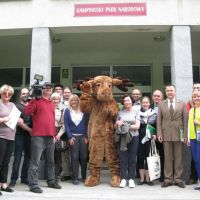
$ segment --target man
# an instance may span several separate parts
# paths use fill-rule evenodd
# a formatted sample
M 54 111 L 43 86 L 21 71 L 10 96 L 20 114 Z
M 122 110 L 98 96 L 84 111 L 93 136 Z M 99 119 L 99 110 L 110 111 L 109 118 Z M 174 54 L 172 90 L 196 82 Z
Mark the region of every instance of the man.
M 28 104 L 28 100 L 29 92 L 27 88 L 23 88 L 20 92 L 20 102 L 16 104 L 16 106 L 21 112 L 21 117 L 23 120 L 23 124 L 17 126 L 16 134 L 15 139 L 15 144 L 14 159 L 12 168 L 11 181 L 9 185 L 10 187 L 14 187 L 18 178 L 19 174 L 19 170 L 22 156 L 22 153 L 24 153 L 24 158 L 22 167 L 21 172 L 21 183 L 28 184 L 28 172 L 30 160 L 30 149 L 31 135 L 32 128 L 31 130 L 32 124 L 32 120 L 30 116 L 26 116 L 24 113 L 24 109 Z
M 157 123 L 157 133 L 159 142 L 163 142 L 164 152 L 164 171 L 165 179 L 161 187 L 167 187 L 172 185 L 173 183 L 179 187 L 184 188 L 185 186 L 181 178 L 183 170 L 182 155 L 182 150 L 183 146 L 182 141 L 185 142 L 187 141 L 187 132 L 188 116 L 185 103 L 181 102 L 181 101 L 176 99 L 175 94 L 176 96 L 176 91 L 175 86 L 171 85 L 167 85 L 165 89 L 167 99 L 163 101 L 159 104 L 158 110 Z
M 63 93 L 63 102 L 62 102 L 64 106 L 65 104 L 65 108 L 69 106 L 68 103 L 69 97 L 70 97 L 72 93 L 70 88 L 69 87 L 65 87 Z
M 140 100 L 142 95 L 140 90 L 138 89 L 133 89 L 132 92 L 133 108 L 139 111 L 141 108 L 141 104 Z
M 161 91 L 159 90 L 155 90 L 152 95 L 152 100 L 153 102 L 150 107 L 155 110 L 155 111 L 158 115 L 158 106 L 161 101 L 162 101 L 163 97 L 163 95 Z M 161 176 L 159 180 L 161 182 L 165 181 L 164 180 L 164 155 L 163 144 L 159 142 L 156 139 L 156 146 L 159 152 L 161 164 Z
M 61 181 L 66 181 L 71 179 L 71 171 L 70 160 L 70 156 L 69 149 L 66 150 L 61 152 L 61 158 L 62 168 L 61 177 Z M 68 100 L 71 94 L 71 90 L 67 87 L 65 87 L 64 91 L 63 88 L 64 88 L 62 84 L 55 84 L 54 87 L 54 91 L 60 94 L 61 96 L 61 102 L 59 106 L 64 109 L 66 109 L 68 106 Z M 64 138 L 62 139 L 66 139 L 68 138 Z M 66 134 L 63 135 L 66 136 Z
M 32 135 L 31 142 L 31 155 L 30 166 L 28 174 L 30 191 L 37 193 L 42 193 L 43 191 L 38 184 L 38 168 L 41 156 L 44 151 L 45 154 L 44 158 L 46 162 L 45 164 L 47 175 L 47 181 L 48 187 L 57 189 L 61 189 L 61 186 L 57 183 L 55 179 L 54 162 L 54 150 L 55 146 L 54 142 L 55 132 L 55 108 L 53 104 L 50 100 L 50 97 L 52 93 L 53 87 L 51 83 L 45 83 L 43 86 L 43 93 L 41 98 L 32 99 L 29 104 L 25 109 L 25 114 L 32 115 L 33 123 Z
M 200 90 L 200 83 L 194 83 L 193 86 L 193 91 L 196 90 Z

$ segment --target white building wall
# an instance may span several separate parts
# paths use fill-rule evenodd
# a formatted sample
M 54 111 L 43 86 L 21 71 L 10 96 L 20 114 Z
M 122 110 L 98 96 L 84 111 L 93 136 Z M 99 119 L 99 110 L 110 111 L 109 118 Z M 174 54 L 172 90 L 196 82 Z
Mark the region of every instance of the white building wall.
M 0 29 L 14 29 L 23 28 L 46 27 L 63 27 L 86 26 L 93 26 L 126 25 L 137 25 L 139 26 L 144 25 L 148 26 L 175 25 L 199 25 L 200 21 L 200 17 L 199 13 L 200 7 L 200 0 L 134 0 L 136 1 L 130 0 L 118 0 L 120 1 L 113 0 L 109 0 L 109 3 L 137 2 L 145 2 L 147 7 L 147 15 L 145 16 L 131 17 L 133 16 L 111 17 L 74 17 L 74 5 L 82 3 L 108 3 L 107 0 L 89 0 L 85 1 L 83 0 L 75 1 L 61 0 L 57 1 L 47 0 L 29 0 L 25 1 L 6 1 L 0 2 Z

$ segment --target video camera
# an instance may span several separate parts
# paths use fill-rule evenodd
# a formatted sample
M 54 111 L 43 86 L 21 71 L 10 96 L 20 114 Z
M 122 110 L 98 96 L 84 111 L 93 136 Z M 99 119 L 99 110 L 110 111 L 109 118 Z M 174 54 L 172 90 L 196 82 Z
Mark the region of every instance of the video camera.
M 42 97 L 42 93 L 43 85 L 40 85 L 40 81 L 43 81 L 44 80 L 44 76 L 39 74 L 35 74 L 34 79 L 37 81 L 34 83 L 35 84 L 31 86 L 32 90 L 32 95 L 31 93 L 32 97 L 34 97 L 36 99 L 40 99 Z

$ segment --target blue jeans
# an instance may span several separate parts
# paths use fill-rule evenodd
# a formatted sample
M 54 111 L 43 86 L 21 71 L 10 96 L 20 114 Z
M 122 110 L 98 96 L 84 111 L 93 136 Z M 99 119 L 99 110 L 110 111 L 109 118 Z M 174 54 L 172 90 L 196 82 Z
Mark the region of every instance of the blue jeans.
M 23 133 L 25 134 L 16 134 L 15 141 L 14 159 L 12 168 L 11 181 L 12 182 L 16 182 L 19 176 L 19 171 L 22 155 L 23 151 L 24 153 L 24 159 L 21 172 L 21 181 L 23 182 L 27 182 L 28 180 L 28 172 L 30 161 L 30 146 L 31 138 L 29 134 L 27 133 Z
M 195 140 L 197 139 L 192 139 L 194 140 L 190 140 L 191 149 L 192 153 L 192 155 L 195 165 L 198 177 L 199 182 L 200 180 L 200 143 Z
M 54 162 L 54 152 L 55 146 L 53 137 L 43 136 L 32 136 L 31 141 L 31 156 L 30 165 L 29 169 L 28 174 L 29 185 L 30 189 L 35 189 L 33 188 L 39 187 L 38 182 L 38 170 L 40 159 L 42 155 L 43 151 L 44 152 L 45 166 L 46 169 L 45 169 L 47 177 L 47 184 L 50 185 L 55 183 L 55 179 Z
M 133 179 L 135 178 L 136 168 L 136 162 L 138 147 L 139 138 L 138 136 L 134 136 L 131 141 L 131 142 L 127 144 L 128 151 L 123 151 L 119 150 L 120 170 L 120 173 L 121 179 Z

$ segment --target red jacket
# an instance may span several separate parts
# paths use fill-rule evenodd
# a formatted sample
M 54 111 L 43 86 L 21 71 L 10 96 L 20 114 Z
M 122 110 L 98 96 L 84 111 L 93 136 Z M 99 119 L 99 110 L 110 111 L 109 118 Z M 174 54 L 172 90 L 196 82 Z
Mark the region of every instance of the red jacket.
M 55 130 L 55 109 L 54 105 L 51 101 L 44 98 L 40 98 L 42 99 L 35 100 L 31 100 L 28 105 L 28 106 L 25 107 L 24 113 L 27 115 L 32 115 L 33 125 L 32 132 L 32 136 L 55 136 L 56 131 Z

